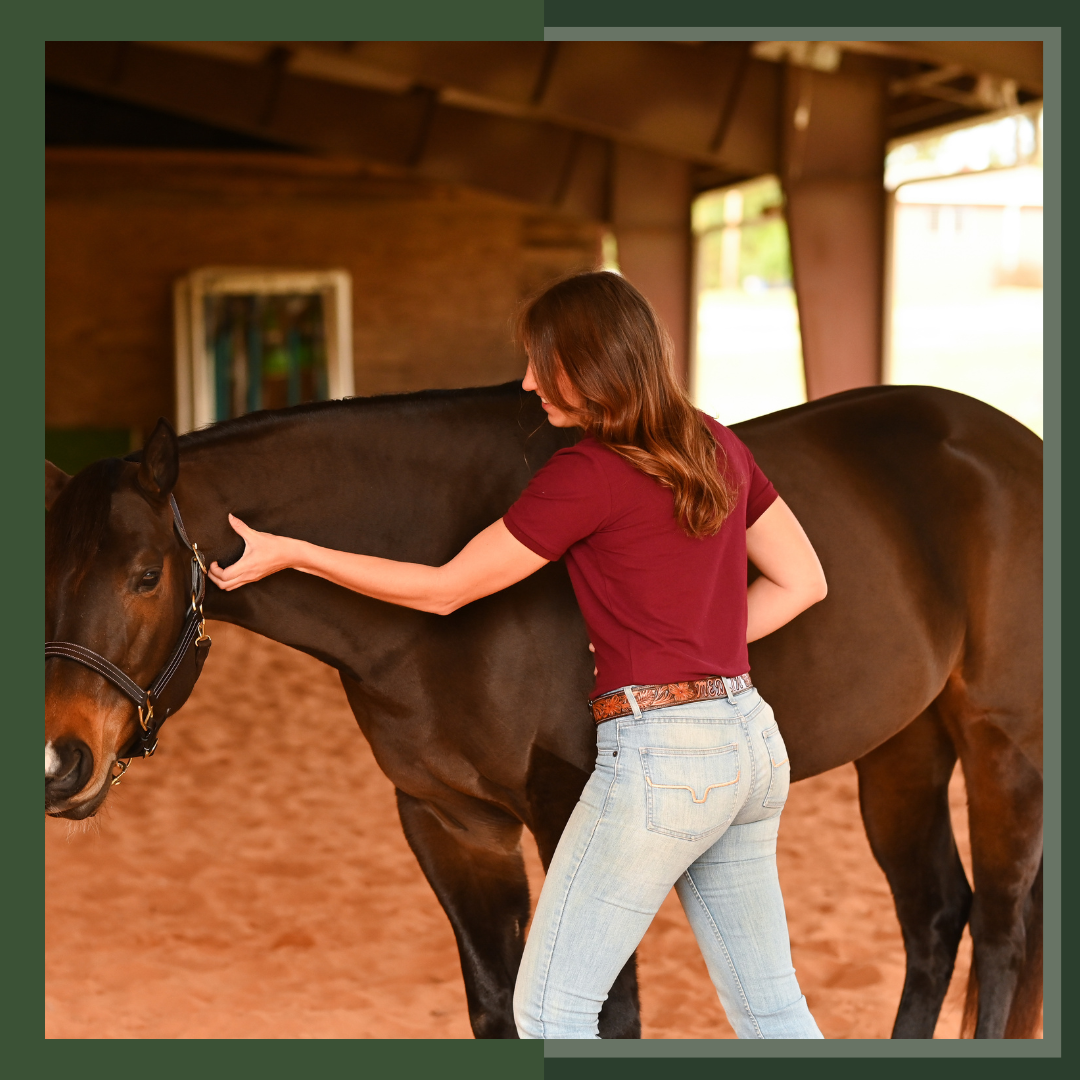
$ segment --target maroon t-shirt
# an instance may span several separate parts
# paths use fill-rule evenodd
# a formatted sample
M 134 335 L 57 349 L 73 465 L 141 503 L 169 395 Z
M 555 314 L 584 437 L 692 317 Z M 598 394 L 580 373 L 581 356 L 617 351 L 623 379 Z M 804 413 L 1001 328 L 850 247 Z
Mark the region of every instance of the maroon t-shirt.
M 738 504 L 715 537 L 691 538 L 674 519 L 673 493 L 588 434 L 574 447 L 559 450 L 537 473 L 503 519 L 510 533 L 530 550 L 551 561 L 564 557 L 596 654 L 596 696 L 625 685 L 651 685 L 747 673 L 746 532 L 778 495 L 756 464 L 749 449 L 729 429 L 707 418 L 727 461 L 727 476 L 739 486 Z

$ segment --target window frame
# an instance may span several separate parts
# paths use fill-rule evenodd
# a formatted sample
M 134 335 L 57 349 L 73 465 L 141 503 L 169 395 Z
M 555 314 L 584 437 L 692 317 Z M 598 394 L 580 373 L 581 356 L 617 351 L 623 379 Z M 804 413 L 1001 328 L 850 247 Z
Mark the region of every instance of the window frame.
M 205 322 L 206 298 L 217 295 L 262 295 L 301 294 L 322 295 L 326 322 L 327 377 L 329 400 L 354 396 L 351 307 L 351 277 L 347 271 L 336 269 L 318 271 L 230 267 L 208 267 L 193 271 L 177 280 L 174 286 L 174 303 L 176 430 L 181 433 L 208 426 L 217 421 L 213 360 Z

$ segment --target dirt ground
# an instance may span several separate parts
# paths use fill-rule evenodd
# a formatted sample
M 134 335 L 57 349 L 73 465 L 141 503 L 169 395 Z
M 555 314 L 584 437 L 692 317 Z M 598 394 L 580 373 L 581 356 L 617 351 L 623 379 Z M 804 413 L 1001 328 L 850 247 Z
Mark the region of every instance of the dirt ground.
M 470 1038 L 464 991 L 452 931 L 401 834 L 391 782 L 380 771 L 349 710 L 335 672 L 306 656 L 232 626 L 213 624 L 214 651 L 186 709 L 169 722 L 155 758 L 135 763 L 98 816 L 86 824 L 46 820 L 46 1038 Z M 903 945 L 885 879 L 872 857 L 859 818 L 853 765 L 795 784 L 781 825 L 779 862 L 798 977 L 825 1038 L 888 1038 L 903 982 Z M 648 1038 L 733 1038 L 674 893 L 662 908 L 638 951 L 644 1034 Z M 970 955 L 967 935 L 935 1037 L 957 1038 Z M 961 854 L 968 863 L 964 789 L 958 774 L 950 791 Z M 526 856 L 535 897 L 543 874 L 527 833 Z

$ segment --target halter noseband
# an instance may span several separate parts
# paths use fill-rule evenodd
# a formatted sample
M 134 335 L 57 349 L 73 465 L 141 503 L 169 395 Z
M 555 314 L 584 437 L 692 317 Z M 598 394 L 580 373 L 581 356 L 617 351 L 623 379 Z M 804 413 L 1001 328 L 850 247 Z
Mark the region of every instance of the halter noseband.
M 157 735 L 165 720 L 187 700 L 209 651 L 211 640 L 205 633 L 205 623 L 202 609 L 206 583 L 206 569 L 202 554 L 188 538 L 175 498 L 170 494 L 169 499 L 176 531 L 191 554 L 191 602 L 179 639 L 170 656 L 147 689 L 142 688 L 111 661 L 85 646 L 69 642 L 46 642 L 45 657 L 59 657 L 74 661 L 98 673 L 135 704 L 142 733 L 117 758 L 115 764 L 121 769 L 111 782 L 118 783 L 135 755 L 140 751 L 143 757 L 151 756 L 157 747 Z M 173 683 L 174 678 L 184 668 L 190 677 L 185 685 Z

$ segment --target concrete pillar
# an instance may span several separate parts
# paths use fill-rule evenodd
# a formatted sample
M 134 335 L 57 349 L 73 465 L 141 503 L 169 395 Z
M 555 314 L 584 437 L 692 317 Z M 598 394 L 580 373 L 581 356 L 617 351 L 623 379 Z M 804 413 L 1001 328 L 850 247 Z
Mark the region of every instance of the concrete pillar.
M 881 382 L 882 367 L 886 193 L 883 186 L 886 94 L 883 78 L 870 73 L 827 73 L 793 66 L 787 67 L 782 122 L 782 174 L 809 399 Z
M 650 301 L 673 340 L 676 372 L 685 385 L 688 378 L 692 308 L 691 285 L 691 202 L 690 163 L 634 147 L 615 145 L 613 165 L 611 215 L 621 273 Z

